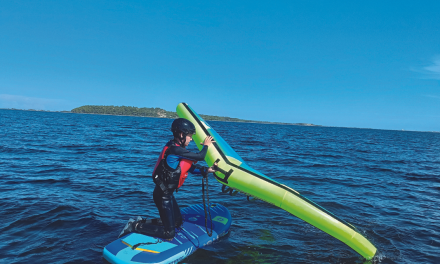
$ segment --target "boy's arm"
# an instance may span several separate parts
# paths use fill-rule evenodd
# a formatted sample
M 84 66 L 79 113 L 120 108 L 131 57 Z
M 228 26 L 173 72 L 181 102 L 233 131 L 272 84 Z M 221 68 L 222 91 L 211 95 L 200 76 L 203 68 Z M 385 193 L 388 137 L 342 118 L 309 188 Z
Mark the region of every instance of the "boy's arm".
M 202 174 L 203 166 L 195 164 L 193 164 L 188 171 L 189 172 L 192 174 L 196 174 L 197 175 Z
M 209 173 L 213 173 L 215 172 L 215 168 L 217 165 L 217 163 L 213 163 L 215 164 L 211 167 L 207 167 L 196 164 L 193 164 L 189 170 L 188 171 L 193 174 L 202 174 L 205 178 Z
M 193 152 L 191 152 L 188 150 L 184 148 L 180 147 L 173 147 L 170 154 L 179 156 L 185 159 L 188 159 L 196 161 L 203 161 L 207 153 L 208 147 L 209 146 L 204 145 L 201 151 L 197 153 Z

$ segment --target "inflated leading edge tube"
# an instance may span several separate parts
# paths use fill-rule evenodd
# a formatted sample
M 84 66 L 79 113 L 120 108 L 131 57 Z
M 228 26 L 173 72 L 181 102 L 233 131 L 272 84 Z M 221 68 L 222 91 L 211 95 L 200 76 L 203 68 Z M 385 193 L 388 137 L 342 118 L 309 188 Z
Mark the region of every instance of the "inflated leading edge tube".
M 180 103 L 177 107 L 177 114 L 181 117 L 189 120 L 196 126 L 196 135 L 192 136 L 199 149 L 202 148 L 201 144 L 206 136 L 212 136 L 215 140 L 214 147 L 209 148 L 205 160 L 210 167 L 217 161 L 219 170 L 215 174 L 217 180 L 226 186 L 244 193 L 249 196 L 255 197 L 272 204 L 286 211 L 303 220 L 325 232 L 343 242 L 353 249 L 368 260 L 372 259 L 377 251 L 376 247 L 357 230 L 354 226 L 339 218 L 333 214 L 302 195 L 293 189 L 277 182 L 261 173 L 249 167 L 235 151 L 190 107 L 184 103 Z

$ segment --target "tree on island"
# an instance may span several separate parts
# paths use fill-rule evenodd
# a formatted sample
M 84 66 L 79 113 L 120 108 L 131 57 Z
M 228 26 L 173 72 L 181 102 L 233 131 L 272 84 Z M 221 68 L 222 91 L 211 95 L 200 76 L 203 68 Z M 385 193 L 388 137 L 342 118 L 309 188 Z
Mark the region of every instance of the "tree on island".
M 150 108 L 144 107 L 140 108 L 131 106 L 112 106 L 86 105 L 71 110 L 72 113 L 96 114 L 111 115 L 135 116 L 144 117 L 168 118 L 172 119 L 179 118 L 176 112 L 167 111 L 163 109 L 159 108 Z M 303 123 L 297 124 L 274 122 L 268 122 L 260 121 L 246 120 L 235 118 L 218 116 L 204 115 L 199 115 L 204 119 L 208 121 L 216 121 L 239 122 L 258 123 L 275 124 L 296 125 L 313 126 L 313 124 L 309 124 Z

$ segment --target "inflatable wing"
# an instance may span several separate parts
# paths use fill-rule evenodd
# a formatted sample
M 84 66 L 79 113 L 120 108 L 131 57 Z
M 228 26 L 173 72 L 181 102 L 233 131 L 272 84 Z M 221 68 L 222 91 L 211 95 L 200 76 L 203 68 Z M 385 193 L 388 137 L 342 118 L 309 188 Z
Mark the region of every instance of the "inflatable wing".
M 194 110 L 185 103 L 182 103 L 177 106 L 177 114 L 181 117 L 189 120 L 196 126 L 196 134 L 193 138 L 199 149 L 201 149 L 201 144 L 206 136 L 212 136 L 216 142 L 209 148 L 205 160 L 210 167 L 217 161 L 220 170 L 215 173 L 216 179 L 223 184 L 248 195 L 263 200 L 276 206 L 286 211 L 318 228 L 343 242 L 353 249 L 368 260 L 373 258 L 377 250 L 373 244 L 362 235 L 359 232 L 356 228 L 294 190 L 249 167 L 239 155 L 210 127 L 208 123 L 201 118 Z

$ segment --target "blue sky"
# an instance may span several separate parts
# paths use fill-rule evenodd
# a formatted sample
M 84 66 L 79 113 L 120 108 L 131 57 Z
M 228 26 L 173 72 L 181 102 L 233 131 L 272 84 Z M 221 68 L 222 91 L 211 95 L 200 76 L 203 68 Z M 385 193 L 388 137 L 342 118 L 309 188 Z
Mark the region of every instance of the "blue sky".
M 440 131 L 440 1 L 190 1 L 0 1 L 0 108 L 31 108 L 49 110 L 68 110 L 85 104 L 102 105 L 124 105 L 142 107 L 158 107 L 173 111 L 179 102 L 188 102 L 198 113 L 258 120 L 289 122 L 302 122 L 333 126 L 430 131 Z

